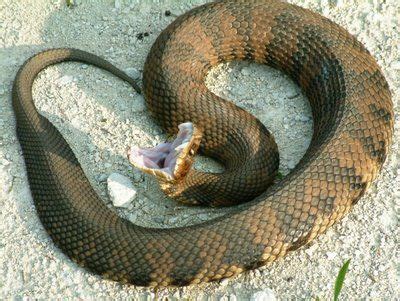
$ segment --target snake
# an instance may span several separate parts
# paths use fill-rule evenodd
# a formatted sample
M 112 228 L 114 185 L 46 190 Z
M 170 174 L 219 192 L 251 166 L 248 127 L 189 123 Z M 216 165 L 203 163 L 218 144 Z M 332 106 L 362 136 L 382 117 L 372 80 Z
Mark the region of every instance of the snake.
M 280 0 L 222 0 L 198 6 L 178 17 L 162 31 L 152 46 L 144 65 L 142 89 L 147 108 L 158 124 L 168 133 L 176 134 L 180 124 L 189 124 L 189 137 L 185 140 L 186 154 L 191 162 L 196 150 L 220 162 L 225 169 L 219 173 L 206 173 L 190 168 L 180 176 L 173 172 L 168 174 L 170 178 L 160 180 L 172 196 L 193 203 L 216 205 L 232 205 L 230 213 L 199 224 L 172 228 L 152 228 L 135 225 L 108 208 L 92 187 L 71 148 L 53 124 L 37 111 L 32 96 L 32 85 L 38 73 L 48 66 L 65 61 L 79 61 L 100 67 L 128 82 L 139 92 L 140 88 L 132 78 L 102 58 L 79 49 L 63 48 L 45 50 L 28 59 L 17 72 L 12 91 L 12 101 L 16 119 L 16 129 L 25 162 L 30 189 L 40 221 L 56 246 L 72 260 L 89 271 L 107 279 L 135 285 L 155 287 L 182 286 L 220 280 L 270 263 L 308 243 L 341 219 L 356 203 L 379 174 L 390 148 L 394 124 L 393 107 L 389 86 L 376 60 L 364 46 L 344 28 L 315 12 Z M 304 156 L 284 179 L 270 185 L 280 159 L 273 138 L 257 118 L 231 102 L 212 93 L 205 84 L 206 75 L 214 66 L 231 61 L 249 61 L 270 66 L 281 71 L 298 84 L 310 102 L 314 128 L 310 144 Z M 166 166 L 158 163 L 155 170 Z M 185 161 L 179 152 L 178 159 Z

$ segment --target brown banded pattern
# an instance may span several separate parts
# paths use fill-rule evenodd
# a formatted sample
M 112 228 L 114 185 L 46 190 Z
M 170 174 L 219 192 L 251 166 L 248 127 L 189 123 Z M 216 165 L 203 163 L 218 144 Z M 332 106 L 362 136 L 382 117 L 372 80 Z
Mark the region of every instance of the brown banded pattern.
M 150 229 L 134 225 L 109 210 L 93 190 L 71 149 L 56 128 L 35 109 L 31 92 L 32 84 L 37 74 L 45 67 L 63 61 L 73 60 L 86 62 L 107 70 L 132 84 L 139 91 L 134 81 L 113 66 L 97 56 L 75 49 L 53 49 L 38 54 L 27 61 L 18 72 L 13 87 L 13 104 L 17 121 L 17 133 L 24 154 L 30 186 L 40 219 L 55 244 L 74 261 L 95 273 L 114 280 L 144 286 L 185 285 L 222 279 L 273 261 L 307 243 L 343 217 L 376 177 L 387 155 L 393 131 L 393 112 L 389 88 L 375 60 L 363 46 L 342 27 L 311 11 L 276 0 L 225 0 L 200 6 L 179 17 L 160 34 L 146 60 L 143 79 L 143 90 L 148 109 L 160 125 L 168 132 L 173 133 L 180 122 L 192 121 L 204 134 L 200 149 L 203 153 L 220 161 L 226 167 L 223 174 L 210 174 L 190 171 L 180 188 L 182 199 L 215 205 L 235 204 L 242 200 L 248 201 L 225 216 L 194 226 L 169 229 Z M 210 92 L 203 82 L 208 71 L 219 63 L 233 60 L 249 60 L 273 66 L 288 74 L 303 89 L 311 104 L 315 128 L 311 144 L 306 154 L 296 167 L 282 182 L 267 189 L 279 162 L 275 143 L 265 127 L 252 115 Z

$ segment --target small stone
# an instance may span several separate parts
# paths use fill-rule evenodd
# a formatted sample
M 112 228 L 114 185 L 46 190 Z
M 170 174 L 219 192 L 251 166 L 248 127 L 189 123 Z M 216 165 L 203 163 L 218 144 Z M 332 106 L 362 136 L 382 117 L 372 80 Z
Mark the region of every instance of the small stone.
M 294 169 L 296 165 L 297 164 L 293 161 L 289 161 L 287 164 L 288 168 L 290 169 Z
M 119 0 L 115 0 L 114 3 L 115 10 L 116 9 L 120 9 L 121 7 L 121 1 Z
M 135 198 L 137 193 L 132 184 L 129 178 L 117 173 L 113 173 L 107 178 L 108 192 L 111 200 L 114 206 L 119 207 L 128 207 L 131 201 Z
M 83 69 L 87 69 L 88 67 L 88 65 L 86 64 L 84 64 L 80 67 Z
M 271 289 L 267 288 L 262 291 L 259 291 L 253 294 L 250 299 L 252 301 L 273 301 L 277 300 L 274 293 Z
M 66 76 L 62 76 L 59 80 L 58 83 L 61 87 L 62 86 L 66 85 L 72 82 L 73 81 L 73 77 L 68 75 L 64 75 Z
M 201 214 L 199 214 L 198 217 L 200 220 L 205 221 L 209 219 L 209 215 L 205 213 Z
M 124 70 L 126 74 L 128 74 L 131 78 L 136 79 L 140 79 L 141 77 L 141 73 L 138 69 L 134 68 L 127 68 Z
M 298 121 L 303 122 L 307 122 L 311 119 L 307 116 L 301 115 L 298 116 L 297 115 L 295 119 Z
M 168 223 L 173 225 L 178 223 L 180 219 L 180 217 L 173 217 L 169 219 L 168 222 Z
M 0 165 L 7 166 L 10 164 L 10 161 L 5 158 L 1 160 L 0 161 Z
M 79 128 L 81 125 L 81 120 L 78 118 L 74 118 L 71 120 L 71 124 L 76 128 Z
M 260 270 L 256 269 L 254 271 L 253 269 L 253 274 L 255 278 L 258 278 L 262 276 Z
M 107 175 L 106 174 L 102 174 L 98 177 L 98 181 L 101 182 L 105 182 L 107 179 Z
M 223 287 L 227 286 L 229 282 L 229 278 L 224 278 L 226 279 L 222 279 L 220 282 L 220 286 Z
M 390 210 L 383 212 L 380 217 L 380 221 L 383 228 L 387 231 L 389 231 L 397 226 L 397 217 L 395 213 Z
M 398 61 L 394 61 L 391 63 L 391 67 L 395 70 L 400 70 L 400 60 L 396 60 Z
M 309 249 L 308 247 L 305 251 L 306 254 L 311 257 L 313 255 L 314 249 L 311 249 L 311 246 Z
M 337 253 L 333 252 L 327 252 L 326 255 L 328 260 L 332 260 L 336 257 Z
M 343 7 L 345 5 L 346 1 L 344 0 L 336 0 L 336 7 Z
M 298 97 L 299 95 L 300 97 L 300 94 L 294 91 L 294 92 L 288 95 L 287 98 L 289 99 L 293 99 Z
M 243 74 L 241 75 L 248 76 L 251 74 L 251 70 L 248 69 L 250 68 L 242 68 L 241 73 Z
M 160 216 L 157 216 L 152 219 L 157 223 L 160 224 L 164 223 L 165 220 L 164 217 Z

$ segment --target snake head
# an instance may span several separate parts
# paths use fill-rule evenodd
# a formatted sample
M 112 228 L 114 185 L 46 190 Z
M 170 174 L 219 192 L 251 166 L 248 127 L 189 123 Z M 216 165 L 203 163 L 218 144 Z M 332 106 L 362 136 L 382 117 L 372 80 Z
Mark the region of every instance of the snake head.
M 141 148 L 133 145 L 128 151 L 128 159 L 131 164 L 143 172 L 153 175 L 157 178 L 161 185 L 168 183 L 169 184 L 175 183 L 184 178 L 191 168 L 194 161 L 194 157 L 199 147 L 201 140 L 201 131 L 194 126 L 190 121 L 179 125 L 179 131 L 175 139 L 171 142 L 165 142 L 151 148 Z

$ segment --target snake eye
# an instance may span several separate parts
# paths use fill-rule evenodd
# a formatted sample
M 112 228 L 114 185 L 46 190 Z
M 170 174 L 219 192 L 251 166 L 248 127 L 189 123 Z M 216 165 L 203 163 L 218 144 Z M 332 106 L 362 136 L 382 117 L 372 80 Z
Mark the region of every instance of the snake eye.
M 164 181 L 171 181 L 184 176 L 189 170 L 193 161 L 192 157 L 194 156 L 200 143 L 201 137 L 198 133 L 199 132 L 192 123 L 188 122 L 178 125 L 179 131 L 174 141 L 170 142 L 165 142 L 151 148 L 140 148 L 136 146 L 132 146 L 128 151 L 128 158 L 131 164 L 144 172 L 151 174 Z

